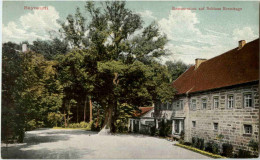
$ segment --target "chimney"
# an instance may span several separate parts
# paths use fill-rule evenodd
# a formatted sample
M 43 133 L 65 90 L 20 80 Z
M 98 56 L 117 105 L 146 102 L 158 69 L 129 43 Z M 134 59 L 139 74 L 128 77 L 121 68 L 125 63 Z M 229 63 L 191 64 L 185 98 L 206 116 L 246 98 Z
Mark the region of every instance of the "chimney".
M 197 69 L 201 63 L 205 62 L 207 59 L 198 58 L 196 59 L 195 60 L 195 69 Z
M 22 52 L 27 52 L 28 48 L 27 49 L 27 44 L 22 44 Z
M 238 43 L 238 49 L 244 48 L 243 47 L 246 43 L 246 41 L 244 40 L 240 40 Z

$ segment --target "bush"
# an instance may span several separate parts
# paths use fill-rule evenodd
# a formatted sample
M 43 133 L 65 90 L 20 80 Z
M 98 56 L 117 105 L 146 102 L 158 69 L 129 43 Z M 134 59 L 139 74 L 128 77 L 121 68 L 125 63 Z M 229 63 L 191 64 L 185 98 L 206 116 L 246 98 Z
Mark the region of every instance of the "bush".
M 192 143 L 191 143 L 193 147 L 203 150 L 204 150 L 204 139 L 202 138 L 192 137 Z
M 219 148 L 218 144 L 212 141 L 208 142 L 205 144 L 205 151 L 212 152 L 210 153 L 218 154 L 219 152 Z
M 150 134 L 151 136 L 155 136 L 156 128 L 156 126 L 152 126 L 150 129 Z
M 192 137 L 192 142 L 191 142 L 193 147 L 195 147 L 195 146 L 197 142 L 196 143 L 197 139 L 196 137 Z
M 183 130 L 182 132 L 181 130 L 179 142 L 180 144 L 184 144 L 184 138 L 185 134 Z
M 258 145 L 259 145 L 257 141 L 256 143 L 253 139 L 251 140 L 250 141 L 248 145 L 253 151 L 258 151 Z
M 198 142 L 198 149 L 204 150 L 204 139 L 200 139 L 199 137 Z
M 235 155 L 235 158 L 253 158 L 253 157 L 250 152 L 250 151 L 245 150 L 241 149 L 240 148 L 237 155 Z
M 197 152 L 201 154 L 203 154 L 207 156 L 209 156 L 213 158 L 222 158 L 222 159 L 226 157 L 222 157 L 222 156 L 211 153 L 204 151 L 201 150 L 190 146 L 186 146 L 181 144 L 176 144 L 174 145 L 179 146 L 193 151 Z
M 222 155 L 226 157 L 233 157 L 233 146 L 231 144 L 227 143 L 223 143 L 222 146 L 223 152 L 222 150 Z
M 189 142 L 184 142 L 184 145 L 189 146 L 193 145 Z
M 78 123 L 70 123 L 68 126 L 68 128 L 83 128 L 89 130 L 91 130 L 91 125 L 92 127 L 93 122 L 88 123 L 86 122 L 82 122 Z

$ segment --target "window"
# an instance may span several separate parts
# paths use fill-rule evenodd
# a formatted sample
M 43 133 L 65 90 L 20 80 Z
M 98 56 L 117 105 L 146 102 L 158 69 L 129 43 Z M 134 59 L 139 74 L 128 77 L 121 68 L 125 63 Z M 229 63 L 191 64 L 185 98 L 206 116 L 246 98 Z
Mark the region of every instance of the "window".
M 180 106 L 180 102 L 178 100 L 176 103 L 176 107 L 179 108 Z
M 192 121 L 192 127 L 196 127 L 196 121 Z
M 207 100 L 208 99 L 204 98 L 202 100 L 202 109 L 206 109 L 207 107 Z
M 219 106 L 219 97 L 214 97 L 213 100 L 213 105 L 216 110 Z
M 171 103 L 168 102 L 167 104 L 168 106 L 168 110 L 172 110 L 172 106 Z
M 244 130 L 245 134 L 252 134 L 252 125 L 244 125 Z
M 228 95 L 228 108 L 233 108 L 234 106 L 234 96 L 232 95 Z
M 192 109 L 195 110 L 196 110 L 196 100 L 194 99 L 192 99 L 191 106 Z
M 167 103 L 164 103 L 163 106 L 163 110 L 167 110 Z
M 248 94 L 244 94 L 244 107 L 252 107 L 253 106 L 252 103 L 252 94 L 250 93 L 246 93 Z
M 180 109 L 182 110 L 184 105 L 183 104 L 183 100 L 180 100 Z
M 218 129 L 218 123 L 213 123 L 214 130 L 217 131 Z

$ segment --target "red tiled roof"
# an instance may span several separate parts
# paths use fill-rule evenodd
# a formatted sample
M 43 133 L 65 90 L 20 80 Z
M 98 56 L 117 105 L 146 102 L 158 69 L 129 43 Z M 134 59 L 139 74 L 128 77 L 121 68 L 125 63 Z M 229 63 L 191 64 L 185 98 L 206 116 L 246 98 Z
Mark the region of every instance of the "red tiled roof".
M 218 88 L 230 86 L 259 80 L 259 39 L 257 39 L 244 45 L 244 47 L 238 50 L 238 47 L 231 50 L 225 53 L 201 63 L 197 69 L 195 69 L 195 66 L 192 66 L 184 73 L 177 79 L 172 83 L 173 87 L 177 89 L 178 94 L 190 93 L 199 91 L 203 91 Z
M 142 116 L 151 110 L 155 108 L 153 107 L 139 107 L 139 111 L 140 109 L 139 113 L 138 111 L 135 113 L 134 114 L 135 117 L 141 117 Z

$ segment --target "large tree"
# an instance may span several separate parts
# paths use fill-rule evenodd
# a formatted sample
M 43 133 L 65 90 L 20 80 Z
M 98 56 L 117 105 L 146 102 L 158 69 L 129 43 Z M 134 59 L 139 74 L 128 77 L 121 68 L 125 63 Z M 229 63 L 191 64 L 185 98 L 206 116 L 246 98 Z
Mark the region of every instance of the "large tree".
M 95 87 L 98 96 L 97 100 L 104 104 L 105 112 L 105 119 L 104 126 L 109 130 L 113 132 L 117 130 L 115 124 L 119 114 L 121 105 L 126 103 L 135 107 L 133 109 L 138 106 L 152 103 L 152 98 L 145 84 L 151 75 L 147 64 L 155 58 L 165 54 L 164 46 L 167 42 L 166 36 L 160 34 L 157 25 L 153 23 L 145 27 L 139 15 L 132 12 L 131 10 L 127 9 L 124 2 L 105 2 L 102 6 L 104 8 L 95 7 L 94 3 L 88 2 L 86 8 L 91 18 L 91 21 L 88 27 L 89 29 L 89 50 L 97 62 L 97 66 L 98 72 L 96 81 L 99 83 Z

